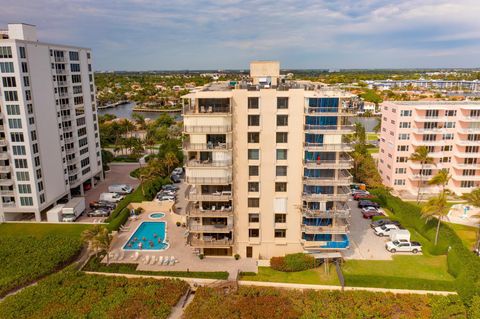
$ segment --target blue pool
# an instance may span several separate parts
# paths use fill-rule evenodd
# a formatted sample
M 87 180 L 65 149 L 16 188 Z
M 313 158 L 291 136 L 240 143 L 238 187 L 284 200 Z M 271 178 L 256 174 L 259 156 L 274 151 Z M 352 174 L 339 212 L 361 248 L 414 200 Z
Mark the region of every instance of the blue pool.
M 129 239 L 123 248 L 123 249 L 128 250 L 166 250 L 169 246 L 169 244 L 165 242 L 167 234 L 166 233 L 166 222 L 151 222 L 143 221 L 138 227 Z
M 163 218 L 165 215 L 165 213 L 159 212 L 155 213 L 153 213 L 149 215 L 150 218 L 155 219 Z

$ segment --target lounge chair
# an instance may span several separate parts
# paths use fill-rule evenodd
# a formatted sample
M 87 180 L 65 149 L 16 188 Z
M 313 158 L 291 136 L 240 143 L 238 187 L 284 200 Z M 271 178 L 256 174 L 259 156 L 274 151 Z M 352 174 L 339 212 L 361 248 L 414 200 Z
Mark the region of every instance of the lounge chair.
M 118 256 L 118 261 L 120 261 L 124 259 L 125 254 L 123 250 L 120 252 L 119 258 Z
M 159 256 L 157 264 L 160 265 L 162 265 L 164 257 L 163 256 Z
M 146 265 L 148 264 L 150 259 L 150 255 L 146 255 L 144 259 L 144 260 L 143 264 Z
M 175 264 L 176 260 L 174 256 L 171 256 L 170 259 L 169 265 L 172 266 Z
M 133 257 L 133 260 L 136 261 L 138 260 L 141 255 L 140 255 L 137 251 Z
M 170 260 L 168 259 L 171 257 L 167 256 L 166 256 L 163 262 L 163 265 L 168 265 Z
M 156 256 L 152 256 L 152 257 L 149 264 L 152 265 L 154 265 L 156 262 L 157 261 Z

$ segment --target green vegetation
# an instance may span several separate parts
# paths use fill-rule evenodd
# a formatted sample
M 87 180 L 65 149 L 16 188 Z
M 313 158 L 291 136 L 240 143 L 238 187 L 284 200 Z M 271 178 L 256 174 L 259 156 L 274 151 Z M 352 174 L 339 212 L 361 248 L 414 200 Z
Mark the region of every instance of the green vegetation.
M 140 271 L 136 270 L 138 264 L 114 263 L 107 265 L 100 262 L 105 256 L 105 254 L 102 254 L 97 257 L 93 256 L 88 262 L 83 269 L 85 271 L 97 272 L 110 273 L 131 274 L 144 275 L 167 276 L 174 277 L 197 278 L 217 279 L 224 280 L 228 279 L 228 272 L 224 271 L 210 272 L 198 272 L 176 271 Z
M 258 267 L 258 274 L 252 273 L 241 273 L 241 280 L 250 281 L 280 282 L 289 283 L 309 284 L 326 285 L 340 285 L 334 265 L 332 263 L 329 268 L 329 274 L 325 273 L 325 268 L 324 266 L 297 272 L 285 272 L 276 270 L 269 267 Z
M 197 290 L 194 301 L 185 309 L 184 319 L 197 318 L 257 318 L 261 319 L 310 318 L 423 318 L 466 318 L 466 310 L 457 296 L 442 297 L 438 296 L 379 293 L 360 291 L 317 291 L 307 290 L 303 291 L 241 286 L 236 293 L 225 294 L 223 290 L 218 290 L 211 288 L 203 287 Z
M 73 261 L 80 252 L 82 245 L 80 238 L 81 232 L 87 228 L 87 225 L 60 225 L 38 224 L 12 224 L 0 224 L 0 259 L 2 262 L 2 267 L 0 267 L 0 297 L 11 291 L 26 285 L 44 276 L 49 274 Z
M 375 287 L 406 289 L 433 290 L 444 290 L 451 291 L 455 290 L 455 286 L 454 277 L 449 274 L 447 270 L 447 260 L 446 256 L 399 256 L 393 256 L 393 261 L 371 260 L 349 260 L 344 263 L 342 269 L 345 279 L 346 286 Z
M 282 257 L 272 257 L 270 261 L 271 267 L 276 270 L 286 272 L 296 272 L 314 268 L 318 266 L 318 265 L 314 257 L 310 255 L 302 253 L 297 253 L 295 254 L 288 254 Z
M 454 230 L 457 235 L 463 242 L 468 249 L 473 249 L 476 243 L 477 239 L 478 228 L 477 228 L 470 226 L 462 225 L 458 224 L 448 223 L 448 226 L 453 230 Z
M 29 318 L 167 318 L 171 312 L 171 308 L 176 304 L 188 288 L 188 284 L 184 281 L 172 279 L 129 279 L 120 277 L 94 276 L 68 269 L 59 273 L 52 275 L 38 283 L 38 285 L 30 287 L 13 296 L 6 298 L 0 305 L 0 317 L 6 319 Z

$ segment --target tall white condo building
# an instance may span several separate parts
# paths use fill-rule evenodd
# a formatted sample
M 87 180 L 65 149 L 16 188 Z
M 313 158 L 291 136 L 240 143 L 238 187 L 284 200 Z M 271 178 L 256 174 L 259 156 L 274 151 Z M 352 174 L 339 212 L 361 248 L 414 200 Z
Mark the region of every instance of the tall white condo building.
M 91 49 L 38 42 L 35 26 L 24 24 L 9 24 L 7 31 L 0 31 L 0 166 L 0 221 L 4 220 L 35 219 L 40 221 L 44 212 L 62 198 L 70 197 L 72 193 L 83 194 L 84 185 L 88 184 L 93 185 L 95 178 L 101 178 L 102 172 L 101 153 L 97 118 Z

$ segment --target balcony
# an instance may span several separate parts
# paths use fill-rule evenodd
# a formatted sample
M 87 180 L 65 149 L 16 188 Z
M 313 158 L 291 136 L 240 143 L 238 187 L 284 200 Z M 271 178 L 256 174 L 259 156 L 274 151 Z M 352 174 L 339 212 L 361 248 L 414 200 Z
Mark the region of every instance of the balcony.
M 342 225 L 316 226 L 302 225 L 301 228 L 303 232 L 310 234 L 344 234 L 349 233 L 349 229 L 347 225 Z
M 459 119 L 459 121 L 464 122 L 480 122 L 480 116 L 464 116 Z
M 183 149 L 187 151 L 224 151 L 231 150 L 232 148 L 232 143 L 211 143 L 213 142 L 205 143 L 191 143 L 187 141 L 183 142 Z
M 315 107 L 311 107 L 307 106 L 306 108 L 305 106 L 305 112 L 307 115 L 311 115 L 316 116 L 314 115 L 323 116 L 356 116 L 357 114 L 357 109 L 352 108 L 334 107 L 327 107 L 323 108 Z
M 313 241 L 307 240 L 302 240 L 302 244 L 305 249 L 318 250 L 316 249 L 329 250 L 339 250 L 348 249 L 349 247 L 349 242 L 348 237 L 347 239 L 341 240 L 326 241 L 324 240 L 319 241 L 311 240 Z M 343 236 L 341 235 L 333 235 L 336 236 Z
M 2 125 L 0 125 L 0 131 L 4 131 L 4 126 Z
M 437 134 L 446 133 L 448 129 L 444 128 L 437 127 L 435 128 L 412 128 L 413 133 L 418 134 Z
M 0 195 L 3 196 L 8 196 L 12 197 L 15 196 L 15 192 L 12 190 L 0 190 Z
M 55 62 L 60 63 L 64 62 L 66 61 L 65 57 L 63 57 L 55 56 L 54 59 Z
M 11 171 L 11 167 L 9 166 L 0 166 L 0 173 L 10 173 Z
M 330 186 L 345 185 L 349 185 L 353 182 L 353 178 L 351 174 L 347 172 L 344 172 L 337 177 L 333 176 L 325 177 L 314 177 L 304 176 L 303 179 L 303 184 L 308 185 Z
M 306 207 L 303 207 L 302 210 L 303 217 L 312 218 L 342 218 L 347 219 L 351 217 L 351 213 L 348 207 L 346 205 L 340 209 L 324 210 L 320 210 L 310 209 Z
M 231 113 L 231 109 L 229 105 L 219 106 L 205 106 L 201 105 L 198 107 L 187 105 L 186 104 L 183 108 L 183 114 L 188 116 L 192 115 L 194 116 L 196 115 L 203 116 L 213 115 L 218 116 L 216 115 L 230 116 L 232 112 Z
M 58 96 L 64 98 L 68 97 L 68 92 L 58 92 Z
M 304 167 L 309 168 L 313 168 L 334 169 L 349 169 L 353 167 L 353 159 L 343 159 L 343 158 L 339 160 L 317 160 L 319 161 L 313 160 L 305 160 L 303 161 Z
M 73 138 L 64 138 L 64 143 L 71 143 L 75 142 L 75 139 Z
M 446 144 L 444 140 L 427 141 L 421 140 L 417 140 L 416 138 L 412 138 L 411 141 L 412 145 L 417 146 L 443 146 Z
M 327 144 L 313 143 L 309 143 L 305 142 L 304 145 L 305 150 L 310 151 L 336 151 L 351 152 L 353 149 L 352 144 L 347 143 L 337 144 Z
M 311 202 L 314 201 L 345 201 L 349 200 L 351 196 L 350 192 L 346 193 L 330 194 L 319 194 L 303 193 L 302 196 L 303 200 Z
M 460 158 L 478 158 L 478 152 L 453 152 L 453 155 Z
M 480 169 L 480 163 L 467 163 L 469 164 L 461 163 L 454 163 L 453 166 L 454 168 L 459 169 Z
M 452 174 L 452 179 L 458 181 L 480 181 L 480 175 L 458 175 Z
M 13 180 L 11 179 L 1 179 L 0 182 L 0 186 L 4 186 L 8 187 L 13 186 Z
M 233 217 L 233 212 L 231 207 L 230 205 L 229 209 L 222 207 L 220 209 L 216 210 L 205 210 L 201 208 L 192 207 L 192 208 L 187 209 L 187 216 L 192 217 L 225 217 L 225 218 L 229 217 Z
M 210 193 L 201 193 L 203 194 L 196 193 L 195 189 L 193 190 L 192 191 L 191 187 L 187 187 L 186 191 L 185 192 L 185 198 L 190 201 L 211 201 L 215 202 L 220 201 L 228 201 L 232 200 L 233 196 L 231 191 L 225 191 L 219 192 L 221 191 Z
M 190 241 L 190 245 L 196 247 L 203 248 L 216 247 L 220 248 L 225 247 L 229 247 L 233 245 L 233 240 L 231 239 L 191 239 Z
M 56 74 L 58 74 L 62 75 L 67 74 L 67 71 L 64 69 L 55 69 Z
M 4 207 L 14 207 L 16 206 L 15 202 L 11 201 L 9 202 L 3 202 L 2 205 Z
M 408 176 L 409 179 L 415 181 L 426 181 L 430 180 L 433 176 L 434 175 L 424 175 L 414 174 L 416 175 L 412 175 Z
M 0 147 L 4 147 L 7 146 L 7 140 L 5 139 L 0 139 Z
M 72 119 L 71 116 L 72 115 L 61 115 L 62 122 L 63 121 L 68 121 Z
M 355 130 L 353 125 L 313 125 L 305 124 L 303 129 L 307 132 L 311 133 L 336 134 L 346 134 L 351 133 Z
M 216 168 L 214 167 L 226 168 L 232 166 L 232 161 L 212 161 L 208 160 L 204 161 L 196 160 L 190 160 L 186 162 L 185 166 L 189 168 Z
M 60 109 L 65 110 L 70 109 L 70 105 L 68 104 L 60 104 Z
M 70 148 L 65 150 L 66 154 L 74 154 L 76 152 L 76 148 Z
M 457 130 L 460 133 L 466 134 L 473 133 L 480 133 L 480 127 L 474 127 L 466 128 L 458 127 Z
M 194 232 L 203 232 L 214 233 L 218 232 L 222 233 L 229 232 L 233 230 L 233 223 L 223 224 L 224 223 L 212 224 L 208 225 L 197 223 L 189 223 L 188 226 L 189 231 Z
M 418 116 L 414 116 L 414 121 L 417 122 L 431 122 L 446 121 L 450 119 L 451 119 L 451 117 L 441 116 L 428 116 L 416 115 Z
M 204 185 L 228 185 L 232 183 L 232 178 L 231 176 L 219 177 L 199 177 L 187 176 L 185 181 L 189 184 Z
M 0 160 L 8 160 L 9 158 L 9 154 L 6 152 L 0 152 Z
M 57 86 L 67 86 L 69 85 L 68 81 L 57 81 Z
M 201 125 L 185 125 L 184 128 L 184 132 L 187 133 L 197 133 L 201 134 L 202 133 L 207 134 L 214 133 L 225 134 L 231 132 L 233 126 L 229 125 L 213 125 L 209 126 Z

